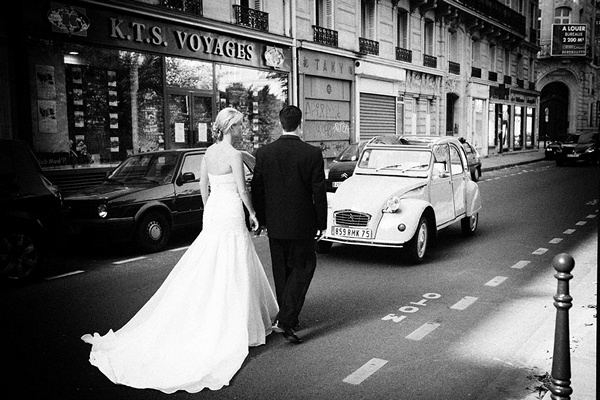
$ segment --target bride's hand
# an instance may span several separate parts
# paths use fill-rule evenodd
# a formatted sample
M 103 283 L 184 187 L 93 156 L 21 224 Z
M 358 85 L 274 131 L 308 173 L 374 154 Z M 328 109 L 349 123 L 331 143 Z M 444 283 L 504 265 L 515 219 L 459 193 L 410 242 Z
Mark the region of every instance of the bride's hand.
M 251 230 L 254 232 L 258 231 L 260 225 L 256 216 L 256 214 L 251 214 L 250 217 L 251 226 Z

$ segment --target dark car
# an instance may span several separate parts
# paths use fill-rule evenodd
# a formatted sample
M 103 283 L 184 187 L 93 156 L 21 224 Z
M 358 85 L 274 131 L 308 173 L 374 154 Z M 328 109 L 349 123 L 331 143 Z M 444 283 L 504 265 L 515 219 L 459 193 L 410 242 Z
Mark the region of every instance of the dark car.
M 573 162 L 582 161 L 594 164 L 600 163 L 600 151 L 598 148 L 598 133 L 579 133 L 569 135 L 560 148 L 556 151 L 555 156 L 556 164 L 560 166 L 568 162 Z
M 191 149 L 167 150 L 132 155 L 122 162 L 106 179 L 102 184 L 65 196 L 65 202 L 70 212 L 71 232 L 85 239 L 133 241 L 144 251 L 149 252 L 161 251 L 166 246 L 173 231 L 184 228 L 201 228 L 203 208 L 199 183 L 201 162 L 206 150 L 204 147 Z M 248 153 L 242 152 L 246 169 L 247 183 L 251 179 L 254 167 L 254 157 Z
M 558 140 L 548 143 L 545 147 L 545 158 L 549 160 L 551 160 L 555 159 L 556 152 L 562 147 L 562 141 Z
M 340 154 L 333 160 L 328 169 L 326 169 L 326 188 L 328 192 L 335 192 L 341 183 L 352 175 L 357 161 L 362 150 L 367 142 L 368 141 L 362 141 L 357 143 L 353 143 L 344 148 Z
M 62 196 L 58 188 L 45 178 L 38 161 L 26 142 L 17 140 L 0 140 L 0 275 L 14 281 L 26 281 L 41 273 L 47 255 L 53 250 L 65 244 L 66 238 L 65 212 Z
M 476 182 L 478 181 L 482 174 L 481 170 L 482 166 L 481 158 L 477 150 L 468 142 L 462 138 L 458 138 L 465 150 L 467 158 L 467 162 L 472 180 Z

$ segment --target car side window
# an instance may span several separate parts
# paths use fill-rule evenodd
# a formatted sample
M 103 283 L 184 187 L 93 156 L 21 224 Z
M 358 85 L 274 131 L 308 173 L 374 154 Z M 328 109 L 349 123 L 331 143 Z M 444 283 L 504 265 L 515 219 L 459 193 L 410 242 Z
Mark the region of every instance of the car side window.
M 464 168 L 463 161 L 460 154 L 459 149 L 454 145 L 450 145 L 450 153 L 451 171 L 453 175 L 455 175 L 460 174 L 464 172 Z
M 434 158 L 433 171 L 432 178 L 439 178 L 443 173 L 448 172 L 448 166 L 449 154 L 447 145 L 437 145 L 433 147 Z
M 201 162 L 204 154 L 189 154 L 184 157 L 183 163 L 181 171 L 181 176 L 185 173 L 190 172 L 194 173 L 195 179 L 197 182 L 200 178 L 200 172 Z

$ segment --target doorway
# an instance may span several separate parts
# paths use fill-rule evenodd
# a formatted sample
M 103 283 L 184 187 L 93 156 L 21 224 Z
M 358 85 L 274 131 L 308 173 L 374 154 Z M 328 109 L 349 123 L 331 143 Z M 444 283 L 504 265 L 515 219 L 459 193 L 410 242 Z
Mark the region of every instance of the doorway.
M 541 91 L 539 124 L 540 134 L 539 141 L 548 141 L 563 140 L 567 135 L 569 122 L 568 113 L 569 88 L 564 84 L 559 82 L 554 82 L 545 86 Z
M 212 92 L 168 89 L 168 105 L 169 131 L 167 137 L 167 148 L 171 149 L 197 147 L 203 147 L 212 142 L 211 129 L 211 125 L 213 121 L 213 114 L 214 104 Z
M 446 100 L 446 136 L 453 136 L 455 133 L 458 134 L 458 129 L 455 125 L 455 107 L 458 97 L 455 93 L 447 93 Z

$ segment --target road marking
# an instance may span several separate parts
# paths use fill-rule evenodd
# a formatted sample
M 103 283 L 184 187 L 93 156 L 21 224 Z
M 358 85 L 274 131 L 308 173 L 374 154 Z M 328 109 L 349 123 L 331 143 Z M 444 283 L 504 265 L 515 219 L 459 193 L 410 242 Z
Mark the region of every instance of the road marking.
M 578 222 L 574 225 L 581 226 L 582 226 L 586 224 L 588 222 L 584 221 L 580 221 Z
M 585 218 L 591 219 L 596 218 L 596 215 L 595 214 L 591 214 L 589 215 Z
M 549 250 L 545 248 L 538 248 L 537 250 L 532 253 L 532 254 L 537 255 L 541 255 L 547 252 Z
M 185 250 L 189 248 L 189 246 L 183 246 L 185 247 L 175 248 L 177 249 L 172 249 L 169 251 L 174 252 Z
M 113 264 L 117 265 L 124 264 L 130 262 L 141 260 L 147 258 L 144 256 L 139 256 L 141 257 L 137 257 L 129 259 L 113 262 Z
M 516 269 L 521 269 L 528 265 L 531 262 L 529 261 L 522 260 L 512 266 L 511 268 Z
M 562 233 L 567 234 L 571 234 L 575 232 L 577 230 L 573 229 L 568 229 Z
M 557 244 L 561 242 L 564 239 L 560 238 L 554 238 L 548 242 L 552 244 Z
M 474 303 L 478 298 L 476 297 L 466 296 L 458 302 L 451 306 L 450 308 L 452 309 L 463 310 Z
M 406 335 L 406 339 L 408 339 L 418 341 L 420 340 L 439 327 L 441 325 L 438 323 L 426 323 L 417 329 L 407 336 Z
M 373 358 L 357 370 L 344 379 L 343 382 L 351 384 L 358 385 L 386 364 L 388 361 L 383 359 Z
M 61 278 L 73 275 L 79 274 L 84 272 L 86 271 L 80 270 L 76 270 L 78 271 L 73 271 L 71 272 L 53 276 L 47 277 L 43 280 L 52 280 Z
M 485 286 L 493 286 L 491 287 L 497 286 L 504 282 L 507 278 L 507 277 L 498 276 L 494 278 L 486 283 Z

